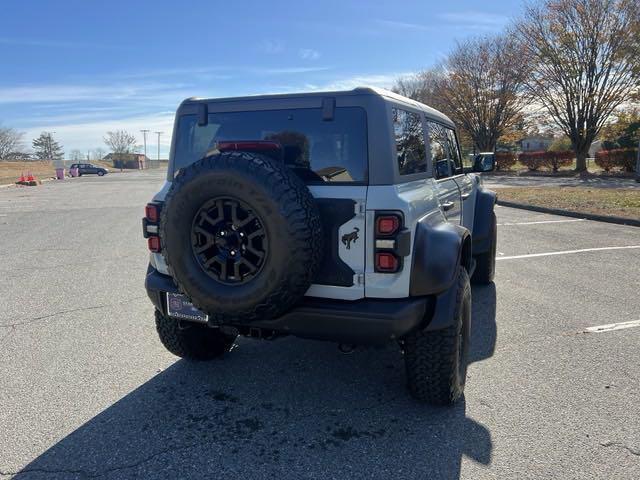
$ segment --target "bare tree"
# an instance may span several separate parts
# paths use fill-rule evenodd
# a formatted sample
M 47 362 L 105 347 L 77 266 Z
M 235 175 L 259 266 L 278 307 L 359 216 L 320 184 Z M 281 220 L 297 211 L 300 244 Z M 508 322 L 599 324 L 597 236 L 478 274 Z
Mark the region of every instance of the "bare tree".
M 69 159 L 76 162 L 84 160 L 84 156 L 83 152 L 77 149 L 75 149 L 71 151 L 69 155 Z
M 420 102 L 437 109 L 443 108 L 438 90 L 441 81 L 443 76 L 443 71 L 441 67 L 434 67 L 434 68 L 420 72 L 416 74 L 404 77 L 398 79 L 392 90 L 396 93 Z
M 103 148 L 99 147 L 94 149 L 90 152 L 90 156 L 92 160 L 102 160 L 106 154 L 106 152 Z
M 444 73 L 438 81 L 433 95 L 439 99 L 437 107 L 452 118 L 471 139 L 475 147 L 481 151 L 493 151 L 499 138 L 521 121 L 524 103 L 522 95 L 523 85 L 528 72 L 522 61 L 522 48 L 518 41 L 510 36 L 494 36 L 467 40 L 459 43 L 443 65 Z
M 105 144 L 116 154 L 123 154 L 132 153 L 134 147 L 136 143 L 136 137 L 124 130 L 117 130 L 115 131 L 109 131 L 103 139 Z
M 533 68 L 526 84 L 533 100 L 541 104 L 556 124 L 570 139 L 577 158 L 575 171 L 586 171 L 586 158 L 591 144 L 614 111 L 636 92 L 640 75 L 640 8 L 637 0 L 545 0 L 542 4 L 527 6 L 524 18 L 515 26 L 518 35 L 525 47 L 528 62 Z
M 0 160 L 5 160 L 9 158 L 19 150 L 22 148 L 22 141 L 24 134 L 15 130 L 16 129 L 5 127 L 0 127 Z
M 64 152 L 61 146 L 53 137 L 52 133 L 48 132 L 42 132 L 32 143 L 35 157 L 40 160 L 47 161 L 51 161 L 62 160 L 64 156 Z

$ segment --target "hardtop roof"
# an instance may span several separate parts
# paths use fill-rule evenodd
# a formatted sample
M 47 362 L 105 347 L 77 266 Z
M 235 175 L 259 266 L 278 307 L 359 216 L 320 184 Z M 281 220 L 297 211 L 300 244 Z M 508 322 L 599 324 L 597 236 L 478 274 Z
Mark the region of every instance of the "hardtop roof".
M 408 98 L 388 90 L 376 87 L 366 86 L 361 86 L 351 90 L 331 91 L 300 92 L 294 93 L 271 94 L 253 95 L 236 97 L 206 98 L 192 97 L 183 101 L 182 104 L 203 103 L 219 103 L 245 101 L 271 100 L 281 98 L 321 97 L 334 96 L 373 95 L 381 97 L 386 101 L 391 101 L 398 104 L 409 106 L 422 111 L 429 117 L 453 127 L 454 125 L 450 118 L 437 110 L 422 103 Z

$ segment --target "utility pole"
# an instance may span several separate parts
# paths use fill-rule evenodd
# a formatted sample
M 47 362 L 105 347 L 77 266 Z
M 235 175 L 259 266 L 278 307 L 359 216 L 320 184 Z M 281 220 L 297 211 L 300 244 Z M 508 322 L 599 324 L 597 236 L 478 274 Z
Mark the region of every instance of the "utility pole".
M 155 133 L 158 135 L 157 152 L 157 157 L 158 163 L 160 160 L 160 137 L 163 133 L 164 132 L 157 131 L 153 133 Z
M 151 130 L 145 129 L 141 130 L 140 130 L 143 134 L 144 150 L 144 154 L 145 158 L 144 161 L 146 161 L 147 157 L 147 133 Z M 144 165 L 143 163 L 143 167 L 144 169 Z

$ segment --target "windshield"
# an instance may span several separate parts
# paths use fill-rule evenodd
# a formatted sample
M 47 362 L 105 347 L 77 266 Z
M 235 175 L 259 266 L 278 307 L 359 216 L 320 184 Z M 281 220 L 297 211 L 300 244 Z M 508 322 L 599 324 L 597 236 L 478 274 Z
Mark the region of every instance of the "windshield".
M 200 159 L 220 141 L 263 140 L 278 142 L 283 146 L 285 164 L 296 170 L 307 183 L 338 182 L 367 182 L 367 153 L 366 112 L 360 107 L 337 107 L 332 121 L 323 120 L 321 108 L 218 113 L 209 114 L 207 126 L 198 126 L 196 115 L 184 115 L 179 120 L 174 161 L 174 172 Z

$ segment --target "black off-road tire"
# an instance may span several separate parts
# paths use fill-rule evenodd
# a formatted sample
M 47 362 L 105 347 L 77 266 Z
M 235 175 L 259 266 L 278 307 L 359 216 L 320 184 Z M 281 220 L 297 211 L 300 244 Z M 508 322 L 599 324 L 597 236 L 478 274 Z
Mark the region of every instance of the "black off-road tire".
M 490 248 L 487 252 L 474 256 L 476 263 L 475 270 L 471 279 L 472 283 L 477 284 L 489 284 L 494 280 L 495 274 L 496 255 L 497 235 L 497 220 L 494 212 L 492 215 L 492 235 Z
M 156 328 L 160 339 L 165 348 L 175 355 L 189 360 L 204 361 L 220 357 L 230 350 L 237 336 L 232 336 L 222 333 L 219 329 L 197 324 L 190 322 L 183 322 L 165 316 L 156 309 L 155 315 Z
M 471 315 L 471 289 L 468 275 L 465 269 L 460 266 L 456 283 L 456 306 L 453 324 L 445 329 L 433 331 L 416 331 L 404 338 L 404 355 L 408 388 L 412 396 L 420 401 L 435 405 L 451 405 L 462 397 L 465 385 L 468 355 Z
M 323 251 L 322 225 L 316 203 L 310 191 L 298 176 L 282 162 L 260 154 L 251 152 L 234 151 L 218 153 L 204 158 L 181 170 L 173 181 L 161 213 L 160 226 L 161 248 L 170 273 L 179 290 L 190 298 L 195 306 L 208 314 L 213 322 L 221 324 L 247 323 L 255 320 L 277 318 L 290 309 L 307 291 L 318 271 Z M 248 282 L 235 285 L 218 281 L 206 272 L 194 253 L 192 246 L 192 224 L 202 206 L 215 198 L 230 198 L 245 203 L 259 219 L 269 241 L 261 268 Z

